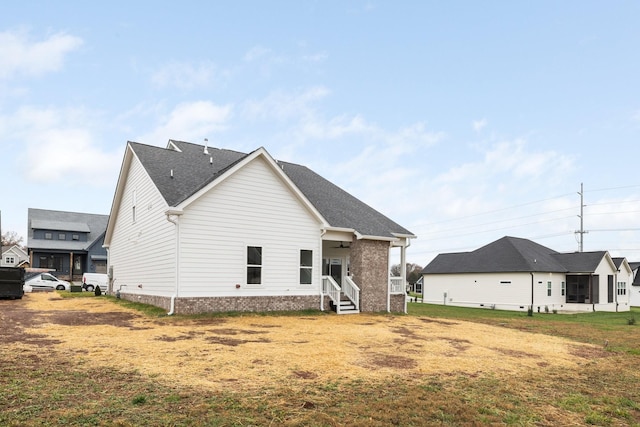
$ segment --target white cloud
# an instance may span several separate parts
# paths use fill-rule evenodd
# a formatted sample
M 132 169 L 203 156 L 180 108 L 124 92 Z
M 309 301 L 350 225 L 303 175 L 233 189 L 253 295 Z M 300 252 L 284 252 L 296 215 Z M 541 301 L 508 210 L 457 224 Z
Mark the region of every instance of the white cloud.
M 323 62 L 327 59 L 329 55 L 325 52 L 321 52 L 319 53 L 311 54 L 307 55 L 303 55 L 302 58 L 305 61 L 315 63 Z
M 81 46 L 84 42 L 80 38 L 60 32 L 50 35 L 42 41 L 33 41 L 25 31 L 6 31 L 0 33 L 0 79 L 6 79 L 18 74 L 37 76 L 61 69 L 66 55 Z
M 121 152 L 110 152 L 102 148 L 94 136 L 97 127 L 95 118 L 82 109 L 62 109 L 27 107 L 22 107 L 14 115 L 0 119 L 0 129 L 8 138 L 20 142 L 24 152 L 20 157 L 23 165 L 20 169 L 29 182 L 49 184 L 54 183 L 82 185 L 101 187 L 109 186 L 114 182 L 121 159 Z
M 250 62 L 263 58 L 271 54 L 271 50 L 262 46 L 255 46 L 245 53 L 244 58 L 245 61 Z
M 265 98 L 260 100 L 252 100 L 245 102 L 241 109 L 243 116 L 251 120 L 274 120 L 283 121 L 311 114 L 314 109 L 311 104 L 327 97 L 330 92 L 326 87 L 319 86 L 298 92 L 290 93 L 279 91 L 273 92 Z
M 476 120 L 472 121 L 472 126 L 475 132 L 479 132 L 483 129 L 485 128 L 488 123 L 486 119 L 482 118 L 484 119 Z
M 232 114 L 232 109 L 230 105 L 220 106 L 208 101 L 195 101 L 197 102 L 183 103 L 178 105 L 170 112 L 161 117 L 161 123 L 157 127 L 147 134 L 140 137 L 139 141 L 152 145 L 156 145 L 165 143 L 170 139 L 183 140 L 197 142 L 207 138 L 215 144 L 212 134 L 222 131 L 227 127 Z
M 198 64 L 184 63 L 179 63 L 175 62 L 167 65 L 156 71 L 151 77 L 152 83 L 159 88 L 174 87 L 184 90 L 190 90 L 209 87 L 214 83 L 218 73 L 214 63 L 207 62 Z

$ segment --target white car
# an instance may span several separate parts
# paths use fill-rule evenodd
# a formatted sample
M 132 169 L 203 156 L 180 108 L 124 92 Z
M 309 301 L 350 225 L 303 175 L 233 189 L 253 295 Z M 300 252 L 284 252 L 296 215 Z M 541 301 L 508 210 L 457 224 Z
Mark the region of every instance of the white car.
M 70 283 L 66 281 L 61 280 L 49 273 L 40 273 L 35 276 L 28 279 L 25 283 L 24 288 L 25 292 L 29 292 L 29 287 L 32 290 L 37 290 L 41 289 L 46 290 L 63 290 L 70 291 Z

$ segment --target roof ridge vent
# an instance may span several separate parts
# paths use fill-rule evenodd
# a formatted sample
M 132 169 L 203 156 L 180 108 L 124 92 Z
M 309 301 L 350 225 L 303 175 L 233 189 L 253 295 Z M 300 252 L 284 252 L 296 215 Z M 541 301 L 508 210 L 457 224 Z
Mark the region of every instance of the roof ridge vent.
M 204 148 L 204 154 L 207 155 L 209 154 L 208 147 L 208 138 L 204 138 L 204 143 L 205 141 Z

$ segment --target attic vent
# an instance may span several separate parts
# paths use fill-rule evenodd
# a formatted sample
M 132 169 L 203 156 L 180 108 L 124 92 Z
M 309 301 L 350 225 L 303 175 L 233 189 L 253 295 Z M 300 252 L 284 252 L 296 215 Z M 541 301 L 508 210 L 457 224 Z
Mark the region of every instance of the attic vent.
M 205 138 L 204 141 L 205 142 L 204 147 L 204 154 L 207 155 L 209 154 L 208 149 L 208 138 Z

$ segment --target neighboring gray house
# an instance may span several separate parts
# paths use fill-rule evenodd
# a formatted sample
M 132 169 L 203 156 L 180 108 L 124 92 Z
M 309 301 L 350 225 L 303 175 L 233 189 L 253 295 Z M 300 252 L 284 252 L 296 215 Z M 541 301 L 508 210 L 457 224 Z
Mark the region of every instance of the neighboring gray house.
M 171 313 L 321 309 L 333 308 L 339 313 L 367 311 L 406 311 L 404 278 L 389 278 L 390 250 L 399 248 L 402 265 L 413 233 L 409 231 L 304 166 L 274 160 L 263 147 L 248 154 L 178 141 L 170 140 L 165 149 L 129 141 L 126 148 L 105 237 L 112 283 L 110 288 L 124 298 L 163 307 Z
M 29 263 L 29 258 L 27 253 L 24 249 L 17 245 L 11 246 L 2 246 L 1 250 L 0 265 L 2 267 L 27 267 Z
M 54 270 L 53 274 L 62 279 L 80 281 L 84 272 L 103 273 L 107 272 L 106 264 L 107 260 L 106 251 L 102 246 L 104 241 L 104 235 L 108 221 L 108 215 L 103 215 L 38 209 L 28 208 L 28 241 L 27 246 L 32 268 L 45 268 Z
M 607 251 L 560 253 L 529 240 L 507 236 L 470 252 L 440 254 L 423 269 L 423 292 L 424 302 L 449 305 L 492 308 L 510 310 L 527 310 L 530 306 L 536 311 L 556 310 L 561 311 L 628 311 L 630 307 L 629 291 L 633 280 L 631 268 L 625 258 L 612 258 Z

